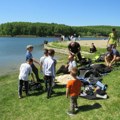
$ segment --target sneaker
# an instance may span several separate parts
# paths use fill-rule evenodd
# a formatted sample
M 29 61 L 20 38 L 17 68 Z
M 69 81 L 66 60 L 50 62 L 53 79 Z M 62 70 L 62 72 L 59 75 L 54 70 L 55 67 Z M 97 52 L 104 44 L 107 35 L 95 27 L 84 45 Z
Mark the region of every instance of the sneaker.
M 75 107 L 75 111 L 78 111 L 80 109 L 77 107 Z
M 70 111 L 67 111 L 67 114 L 71 116 L 75 114 L 74 113 Z
M 23 96 L 19 96 L 19 99 L 23 98 L 21 97 Z
M 100 98 L 107 99 L 107 94 L 103 95 L 96 94 L 96 97 Z

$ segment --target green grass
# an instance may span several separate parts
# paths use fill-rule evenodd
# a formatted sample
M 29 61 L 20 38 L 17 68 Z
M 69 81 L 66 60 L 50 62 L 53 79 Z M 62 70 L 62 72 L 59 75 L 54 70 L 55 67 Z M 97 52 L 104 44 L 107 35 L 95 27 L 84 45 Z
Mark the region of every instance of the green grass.
M 46 93 L 38 93 L 37 91 L 31 92 L 31 96 L 25 97 L 22 99 L 18 99 L 17 89 L 18 83 L 18 71 L 9 75 L 1 76 L 0 79 L 0 120 L 51 120 L 119 120 L 120 118 L 120 88 L 119 90 L 120 80 L 120 67 L 117 67 L 119 70 L 116 70 L 116 69 L 109 74 L 104 77 L 103 79 L 103 83 L 105 83 L 109 85 L 107 92 L 109 96 L 109 99 L 105 100 L 87 100 L 79 97 L 78 102 L 78 103 L 80 107 L 80 111 L 74 116 L 69 116 L 65 113 L 69 107 L 69 99 L 66 98 L 65 93 L 65 87 L 63 86 L 58 86 L 53 90 L 56 92 L 51 99 L 47 99 L 46 97 Z M 57 68 L 62 64 L 66 62 L 67 58 L 67 56 L 65 55 L 57 54 L 59 58 L 57 66 Z M 96 54 L 92 54 L 93 58 Z

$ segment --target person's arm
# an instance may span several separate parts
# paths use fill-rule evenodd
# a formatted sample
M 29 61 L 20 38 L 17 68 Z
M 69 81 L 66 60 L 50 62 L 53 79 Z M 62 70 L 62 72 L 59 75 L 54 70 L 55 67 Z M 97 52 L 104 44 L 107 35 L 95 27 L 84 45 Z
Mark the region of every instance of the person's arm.
M 35 59 L 33 58 L 32 57 L 33 61 L 33 62 L 37 63 L 39 65 L 41 64 Z
M 32 80 L 35 81 L 35 79 L 33 73 L 31 73 Z
M 104 57 L 106 58 L 104 58 L 106 66 L 109 66 L 108 59 L 107 61 L 107 56 Z
M 69 95 L 69 88 L 66 88 L 66 96 L 68 99 Z
M 110 33 L 108 39 L 107 43 L 107 47 L 108 47 L 110 38 Z
M 77 43 L 78 51 L 78 53 L 81 49 L 80 45 L 81 44 Z
M 53 79 L 55 78 L 55 65 L 54 60 L 51 66 L 51 70 Z
M 111 67 L 113 63 L 114 63 L 116 59 L 116 55 L 114 55 L 112 60 L 109 64 L 109 67 Z

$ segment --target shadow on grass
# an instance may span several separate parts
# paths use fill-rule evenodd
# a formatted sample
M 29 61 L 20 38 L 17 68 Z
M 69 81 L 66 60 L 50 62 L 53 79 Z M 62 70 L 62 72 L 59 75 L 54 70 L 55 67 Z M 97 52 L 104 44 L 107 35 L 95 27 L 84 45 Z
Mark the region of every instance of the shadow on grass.
M 43 90 L 33 90 L 32 92 L 31 90 L 29 96 L 38 96 L 46 92 Z
M 66 85 L 64 85 L 56 84 L 54 87 L 54 89 L 61 88 L 66 88 Z
M 95 109 L 98 109 L 102 107 L 99 103 L 95 103 L 92 105 L 87 105 L 79 106 L 77 111 L 75 112 L 77 113 L 82 111 L 83 112 Z
M 56 97 L 61 96 L 66 94 L 65 90 L 64 92 L 55 92 L 52 96 L 52 97 Z

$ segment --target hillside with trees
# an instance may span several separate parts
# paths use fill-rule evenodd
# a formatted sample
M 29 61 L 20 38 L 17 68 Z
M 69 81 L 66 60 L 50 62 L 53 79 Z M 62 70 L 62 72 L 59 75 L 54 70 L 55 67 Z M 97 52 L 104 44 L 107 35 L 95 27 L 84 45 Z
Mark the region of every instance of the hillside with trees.
M 118 33 L 120 37 L 120 26 L 70 26 L 62 24 L 50 23 L 41 23 L 37 22 L 39 23 L 23 22 L 8 22 L 10 23 L 5 23 L 0 25 L 0 36 L 11 36 L 13 37 L 19 35 L 32 35 L 37 37 L 50 36 L 60 36 L 62 34 L 66 36 L 66 37 L 70 35 L 76 34 L 76 36 L 80 35 L 81 36 L 108 36 L 108 35 L 111 31 L 112 28 L 117 28 L 115 29 L 119 32 Z

